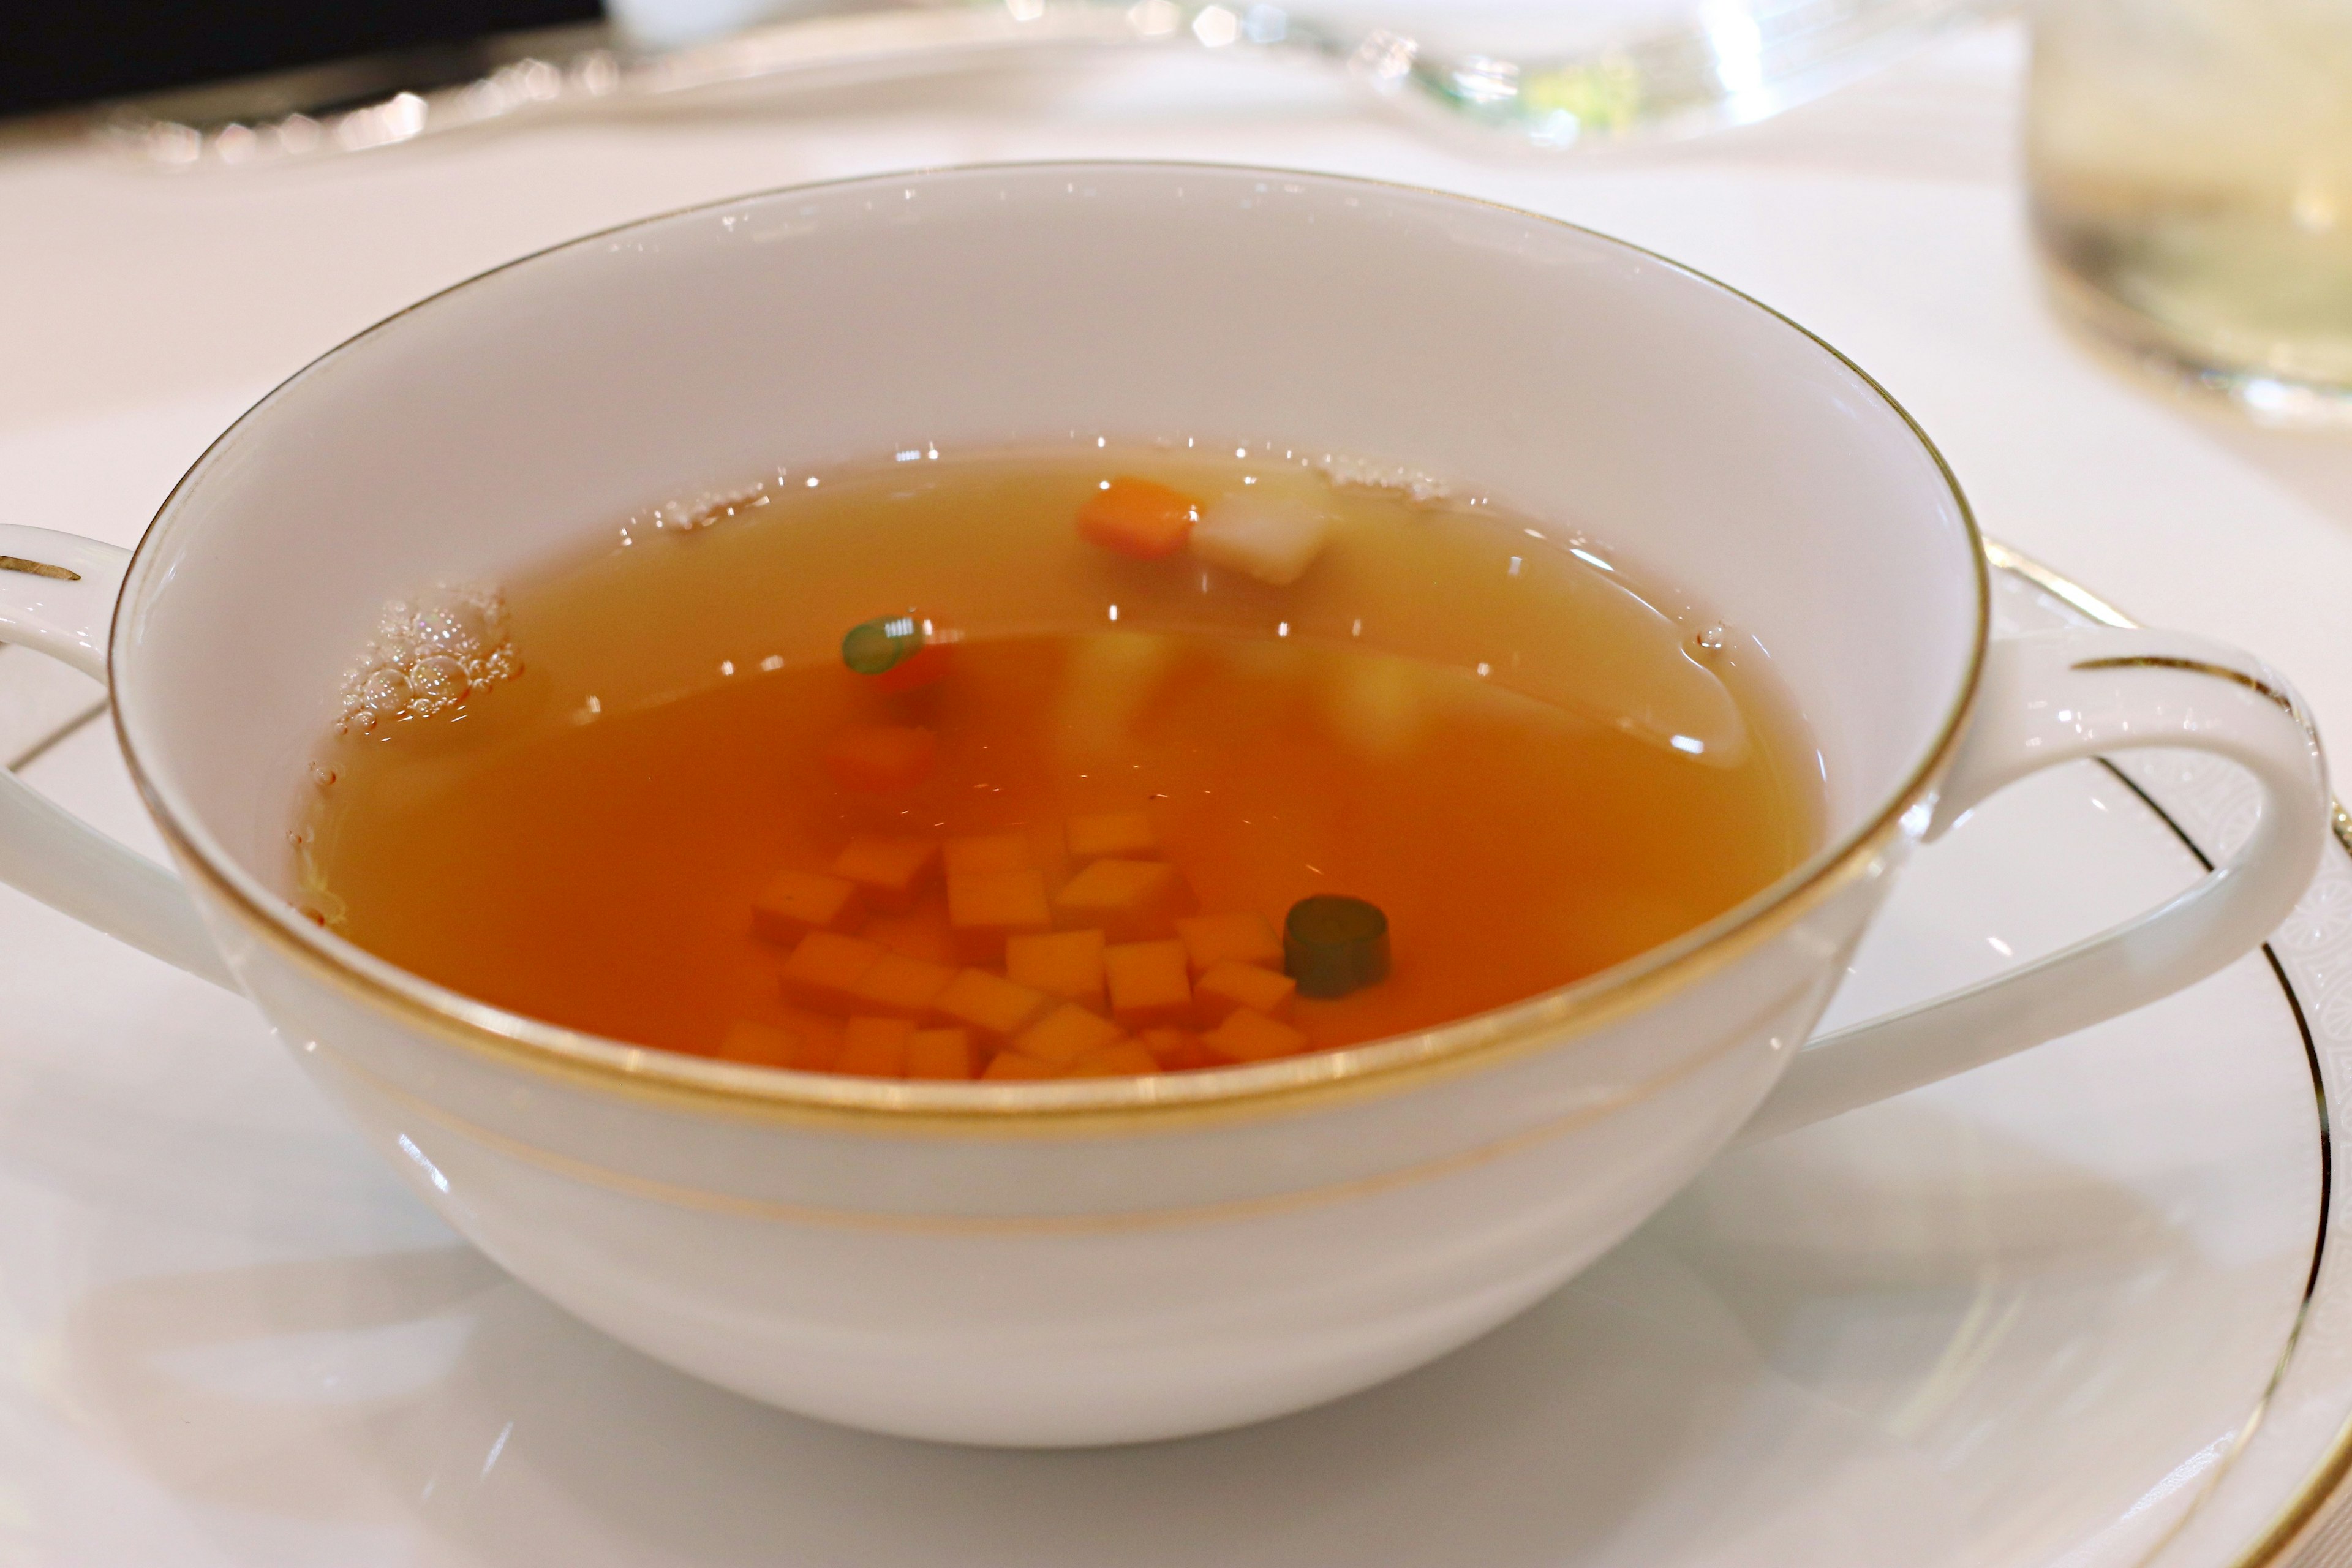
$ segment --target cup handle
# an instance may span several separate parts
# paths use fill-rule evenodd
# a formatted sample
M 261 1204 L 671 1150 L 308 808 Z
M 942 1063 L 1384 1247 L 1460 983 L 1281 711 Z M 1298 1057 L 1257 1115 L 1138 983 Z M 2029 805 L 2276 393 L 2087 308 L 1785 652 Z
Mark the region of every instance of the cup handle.
M 236 983 L 180 880 L 164 868 L 86 825 L 6 773 L 0 771 L 0 882 L 190 973 L 233 989 Z M 47 654 L 101 681 L 107 680 L 106 633 L 131 555 L 116 546 L 41 528 L 0 525 L 0 641 Z
M 2206 751 L 2248 769 L 2263 793 L 2259 822 L 2245 846 L 2196 885 L 2144 915 L 2040 960 L 1947 996 L 1817 1038 L 1802 1049 L 1740 1135 L 1742 1142 L 1774 1136 L 1977 1067 L 2168 995 L 2222 968 L 2264 941 L 2306 890 L 2328 834 L 2333 812 L 2321 746 L 2294 694 L 2282 678 L 2242 652 L 2181 633 L 2104 627 L 2022 635 L 1990 645 L 1974 716 L 1922 837 L 1933 841 L 1975 805 L 2011 782 L 2057 763 L 2136 748 Z

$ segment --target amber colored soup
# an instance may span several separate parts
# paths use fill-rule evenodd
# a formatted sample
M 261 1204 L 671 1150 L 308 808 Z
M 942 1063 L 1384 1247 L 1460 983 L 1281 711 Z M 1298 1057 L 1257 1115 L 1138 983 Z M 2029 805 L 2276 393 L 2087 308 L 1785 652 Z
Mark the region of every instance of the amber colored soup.
M 1816 764 L 1760 651 L 1578 535 L 1467 490 L 1417 498 L 1404 483 L 1335 483 L 1316 453 L 1087 445 L 1056 451 L 934 456 L 767 475 L 759 488 L 636 516 L 583 552 L 502 587 L 517 672 L 426 714 L 355 709 L 341 737 L 322 739 L 295 872 L 313 917 L 402 968 L 511 1011 L 621 1041 L 801 1070 L 1013 1078 L 1213 1067 L 1422 1031 L 1567 985 L 1705 923 L 1789 872 L 1816 844 Z M 1106 952 L 1157 942 L 1121 973 L 1159 976 L 1149 1007 L 1078 991 L 1048 998 L 1008 1033 L 933 1007 L 925 988 L 967 969 L 1009 977 L 1003 929 L 956 925 L 937 856 L 897 900 L 868 888 L 824 921 L 820 984 L 793 977 L 808 907 L 852 841 L 918 839 L 1033 870 L 1056 931 L 1088 927 L 1054 900 L 1087 863 L 1071 827 L 1106 816 L 1149 838 L 1111 857 L 1171 867 L 1150 900 L 1102 921 Z M 1233 999 L 1165 994 L 1180 916 L 1279 933 L 1294 902 L 1325 892 L 1368 900 L 1388 918 L 1388 977 L 1336 999 L 1290 995 L 1261 1004 L 1278 1031 L 1227 1029 Z M 1076 524 L 1107 483 L 1161 484 L 1223 518 L 1283 503 L 1322 519 L 1323 542 L 1294 583 L 1265 583 L 1201 544 L 1143 560 Z M 906 612 L 933 626 L 920 684 L 905 690 L 845 665 L 841 639 L 857 623 Z M 887 1004 L 861 1002 L 840 963 L 869 952 L 900 955 Z M 1279 950 L 1249 958 L 1252 997 L 1280 988 Z M 1055 951 L 1056 977 L 1089 962 L 1084 937 Z M 803 903 L 761 913 L 781 878 Z M 1175 985 L 1202 985 L 1202 953 L 1189 952 Z M 1040 930 L 1020 911 L 1000 916 L 1016 938 Z M 1020 1039 L 1067 1005 L 1053 1038 Z

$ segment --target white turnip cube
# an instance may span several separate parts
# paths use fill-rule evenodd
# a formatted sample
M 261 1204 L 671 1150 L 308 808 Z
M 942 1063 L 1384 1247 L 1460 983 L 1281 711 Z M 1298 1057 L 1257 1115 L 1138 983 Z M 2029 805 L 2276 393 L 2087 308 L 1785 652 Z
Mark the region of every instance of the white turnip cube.
M 1304 500 L 1244 494 L 1226 494 L 1205 510 L 1191 534 L 1191 549 L 1197 557 L 1213 565 L 1233 570 L 1276 586 L 1289 585 L 1304 574 L 1326 542 L 1332 524 L 1329 516 Z

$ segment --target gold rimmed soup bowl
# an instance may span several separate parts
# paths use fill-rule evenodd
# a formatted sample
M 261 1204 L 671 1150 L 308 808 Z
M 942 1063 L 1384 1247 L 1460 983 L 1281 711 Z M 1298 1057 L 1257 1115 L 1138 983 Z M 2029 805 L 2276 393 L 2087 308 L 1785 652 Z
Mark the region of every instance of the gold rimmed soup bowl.
M 2250 950 L 2287 910 L 2321 852 L 2327 803 L 2319 751 L 2283 680 L 2242 654 L 2179 635 L 2118 629 L 1990 641 L 1981 546 L 1954 479 L 1904 412 L 1836 353 L 1751 300 L 1651 254 L 1570 226 L 1459 197 L 1327 176 L 1149 163 L 957 169 L 779 192 L 651 220 L 540 253 L 438 295 L 331 352 L 248 412 L 182 480 L 135 554 L 37 528 L 0 527 L 0 634 L 110 679 L 121 739 L 181 875 L 143 861 L 7 782 L 0 790 L 0 877 L 153 953 L 247 992 L 300 1060 L 426 1201 L 503 1267 L 581 1317 L 660 1359 L 761 1400 L 883 1432 L 991 1444 L 1095 1445 L 1202 1432 L 1328 1401 L 1439 1356 L 1533 1302 L 1627 1234 L 1743 1129 L 1767 1134 L 1931 1080 L 2155 998 Z M 733 1065 L 583 1036 L 460 996 L 354 947 L 299 911 L 287 841 L 349 650 L 383 602 L 449 575 L 488 581 L 557 552 L 619 502 L 801 457 L 857 458 L 900 441 L 999 447 L 1069 431 L 1250 430 L 1471 478 L 1538 515 L 1572 517 L 1767 645 L 1819 753 L 1824 831 L 1802 866 L 1707 925 L 1578 984 L 1423 1034 L 1256 1066 L 1139 1079 L 1034 1084 L 882 1082 Z M 2265 803 L 2252 840 L 2203 884 L 2138 921 L 1958 995 L 1801 1047 L 1908 848 L 2013 778 L 2059 761 L 2151 743 L 2210 751 L 2253 773 Z

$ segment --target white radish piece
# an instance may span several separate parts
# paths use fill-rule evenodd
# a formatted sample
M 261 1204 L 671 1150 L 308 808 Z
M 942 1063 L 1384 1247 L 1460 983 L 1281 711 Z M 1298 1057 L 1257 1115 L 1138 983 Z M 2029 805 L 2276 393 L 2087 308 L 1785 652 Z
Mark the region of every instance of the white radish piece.
M 1329 517 L 1304 500 L 1237 493 L 1223 496 L 1204 510 L 1192 531 L 1189 544 L 1193 554 L 1210 564 L 1233 570 L 1278 587 L 1295 583 L 1303 575 L 1325 544 L 1332 524 Z

